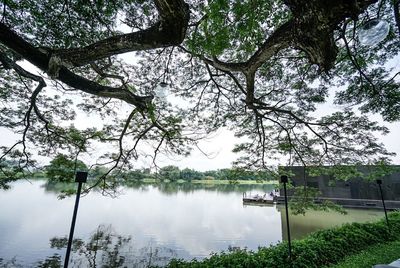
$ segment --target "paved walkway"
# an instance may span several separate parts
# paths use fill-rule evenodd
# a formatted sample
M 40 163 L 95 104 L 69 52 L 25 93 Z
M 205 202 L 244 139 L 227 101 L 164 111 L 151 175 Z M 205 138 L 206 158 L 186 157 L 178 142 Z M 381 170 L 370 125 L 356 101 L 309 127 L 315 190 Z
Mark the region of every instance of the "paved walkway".
M 372 267 L 374 268 L 400 268 L 400 259 L 397 260 L 387 265 L 385 264 L 379 264 Z

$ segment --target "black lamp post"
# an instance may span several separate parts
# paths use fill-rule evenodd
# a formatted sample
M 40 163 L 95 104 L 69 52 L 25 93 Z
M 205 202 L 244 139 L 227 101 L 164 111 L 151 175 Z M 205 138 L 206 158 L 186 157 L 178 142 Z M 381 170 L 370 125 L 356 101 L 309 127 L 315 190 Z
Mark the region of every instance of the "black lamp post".
M 289 215 L 288 209 L 287 194 L 286 183 L 288 183 L 288 177 L 284 175 L 282 175 L 281 178 L 281 183 L 283 183 L 284 189 L 285 202 L 286 214 L 287 229 L 288 241 L 289 251 L 289 255 L 290 261 L 292 258 L 291 241 L 290 232 Z
M 388 228 L 390 228 L 389 222 L 387 214 L 387 212 L 386 208 L 383 194 L 381 184 L 382 186 L 382 181 L 381 179 L 377 179 L 376 182 L 378 185 L 381 197 L 384 210 L 385 214 L 385 216 Z
M 86 183 L 88 174 L 89 173 L 85 172 L 78 171 L 75 178 L 75 182 L 78 182 L 78 187 L 77 192 L 74 209 L 73 214 L 70 231 L 66 254 L 64 264 L 64 268 L 67 268 L 69 263 L 69 259 L 72 243 L 74 230 L 75 228 L 76 217 L 79 204 L 80 197 L 82 185 L 82 183 Z

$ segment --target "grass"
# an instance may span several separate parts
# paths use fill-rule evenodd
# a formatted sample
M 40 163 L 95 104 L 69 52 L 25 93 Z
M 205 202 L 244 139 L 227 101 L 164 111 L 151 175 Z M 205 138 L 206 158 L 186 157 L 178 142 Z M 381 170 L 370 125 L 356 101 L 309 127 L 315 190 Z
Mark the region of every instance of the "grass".
M 346 258 L 341 262 L 333 266 L 330 266 L 330 268 L 370 268 L 374 265 L 379 264 L 389 264 L 395 260 L 400 258 L 400 241 L 393 241 L 395 242 L 390 242 L 382 244 L 374 245 L 363 251 L 357 254 L 350 256 Z

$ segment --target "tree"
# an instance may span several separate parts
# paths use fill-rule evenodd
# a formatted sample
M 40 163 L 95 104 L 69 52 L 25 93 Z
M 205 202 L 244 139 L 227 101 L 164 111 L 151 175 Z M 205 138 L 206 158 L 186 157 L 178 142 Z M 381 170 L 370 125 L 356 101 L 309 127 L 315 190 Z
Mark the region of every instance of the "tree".
M 136 170 L 131 170 L 123 173 L 122 176 L 125 180 L 142 180 L 147 178 L 151 178 L 152 176 L 149 171 L 150 170 L 144 169 L 134 169 Z
M 387 129 L 369 120 L 366 114 L 358 115 L 357 108 L 363 113 L 380 113 L 386 121 L 399 120 L 399 71 L 386 64 L 399 53 L 399 1 L 353 0 L 328 1 L 316 0 L 211 0 L 207 2 L 198 0 L 62 1 L 58 0 L 42 1 L 21 0 L 1 2 L 0 38 L 1 86 L 2 108 L 0 118 L 0 125 L 20 135 L 20 139 L 11 147 L 4 147 L 0 162 L 12 158 L 17 159 L 20 170 L 25 170 L 35 164 L 32 160 L 32 150 L 47 156 L 55 155 L 61 150 L 67 150 L 76 157 L 91 154 L 91 149 L 100 143 L 112 146 L 114 150 L 101 155 L 93 164 L 107 166 L 108 170 L 97 182 L 106 187 L 106 176 L 114 170 L 132 168 L 132 160 L 148 154 L 151 147 L 153 160 L 159 153 L 187 155 L 200 139 L 222 126 L 230 128 L 239 136 L 247 139 L 234 150 L 243 154 L 236 164 L 246 168 L 265 169 L 273 158 L 287 159 L 287 164 L 328 165 L 371 163 L 388 160 L 391 155 L 375 138 L 374 133 L 387 133 Z M 390 33 L 383 42 L 373 47 L 366 47 L 359 43 L 356 32 L 365 22 L 376 17 L 384 19 L 390 23 Z M 159 84 L 168 86 L 171 93 L 191 103 L 188 108 L 177 107 L 154 95 Z M 347 108 L 322 116 L 316 115 L 317 107 L 334 95 L 337 103 Z M 79 111 L 96 117 L 102 123 L 85 128 L 74 127 L 74 120 Z M 118 55 L 132 51 L 138 61 L 130 65 Z M 37 73 L 25 67 L 20 60 L 27 60 L 41 71 Z M 4 170 L 7 177 L 14 176 Z
M 52 160 L 51 160 L 49 165 L 45 167 L 45 172 L 50 181 L 57 182 L 74 182 L 74 176 L 77 170 L 84 171 L 82 170 L 87 170 L 87 166 L 83 162 L 78 160 L 76 161 L 69 158 L 65 155 L 59 154 Z
M 201 172 L 188 168 L 186 168 L 180 171 L 180 177 L 181 179 L 190 181 L 193 180 L 198 180 L 203 178 L 204 176 Z
M 175 181 L 181 178 L 181 172 L 179 168 L 175 166 L 171 165 L 170 165 L 160 168 L 158 175 L 159 175 L 161 179 L 169 180 L 171 181 Z

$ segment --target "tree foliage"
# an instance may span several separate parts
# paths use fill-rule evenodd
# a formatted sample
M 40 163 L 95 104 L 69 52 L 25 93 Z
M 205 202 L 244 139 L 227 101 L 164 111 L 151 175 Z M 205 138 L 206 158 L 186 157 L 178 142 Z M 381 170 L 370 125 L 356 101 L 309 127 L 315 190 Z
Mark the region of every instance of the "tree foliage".
M 160 168 L 159 174 L 160 178 L 172 181 L 177 181 L 175 180 L 181 179 L 181 172 L 178 167 L 171 165 L 170 165 Z
M 221 127 L 227 127 L 245 140 L 234 149 L 242 153 L 236 164 L 244 168 L 265 169 L 273 159 L 285 159 L 287 164 L 315 165 L 366 164 L 388 160 L 391 155 L 375 137 L 376 133 L 387 133 L 387 129 L 368 119 L 368 113 L 380 113 L 387 122 L 399 120 L 399 70 L 391 64 L 400 51 L 398 1 L 354 0 L 349 1 L 289 0 L 229 0 L 79 1 L 5 0 L 0 5 L 0 93 L 1 101 L 0 126 L 19 134 L 19 140 L 12 146 L 4 146 L 0 161 L 17 160 L 18 173 L 34 166 L 32 151 L 48 157 L 63 153 L 74 159 L 91 156 L 92 167 L 104 166 L 109 169 L 100 178 L 98 183 L 107 186 L 105 178 L 113 170 L 130 169 L 139 157 L 155 159 L 159 153 L 187 155 L 205 136 Z M 390 33 L 384 41 L 374 47 L 364 47 L 358 40 L 357 31 L 366 21 L 378 17 L 390 23 Z M 175 105 L 155 95 L 160 84 L 168 86 L 170 95 L 180 100 L 181 105 Z M 329 114 L 317 109 L 332 98 L 341 108 Z M 82 112 L 88 116 L 86 127 L 78 126 L 77 121 Z M 93 152 L 93 148 L 107 148 L 105 153 Z M 27 67 L 26 61 L 35 66 L 39 71 Z M 13 173 L 3 169 L 7 177 L 13 177 Z
M 45 167 L 45 172 L 50 181 L 57 182 L 73 182 L 76 171 L 83 171 L 87 170 L 87 166 L 83 162 L 79 160 L 75 161 L 62 154 L 58 154 L 53 160 L 51 160 L 49 165 Z

